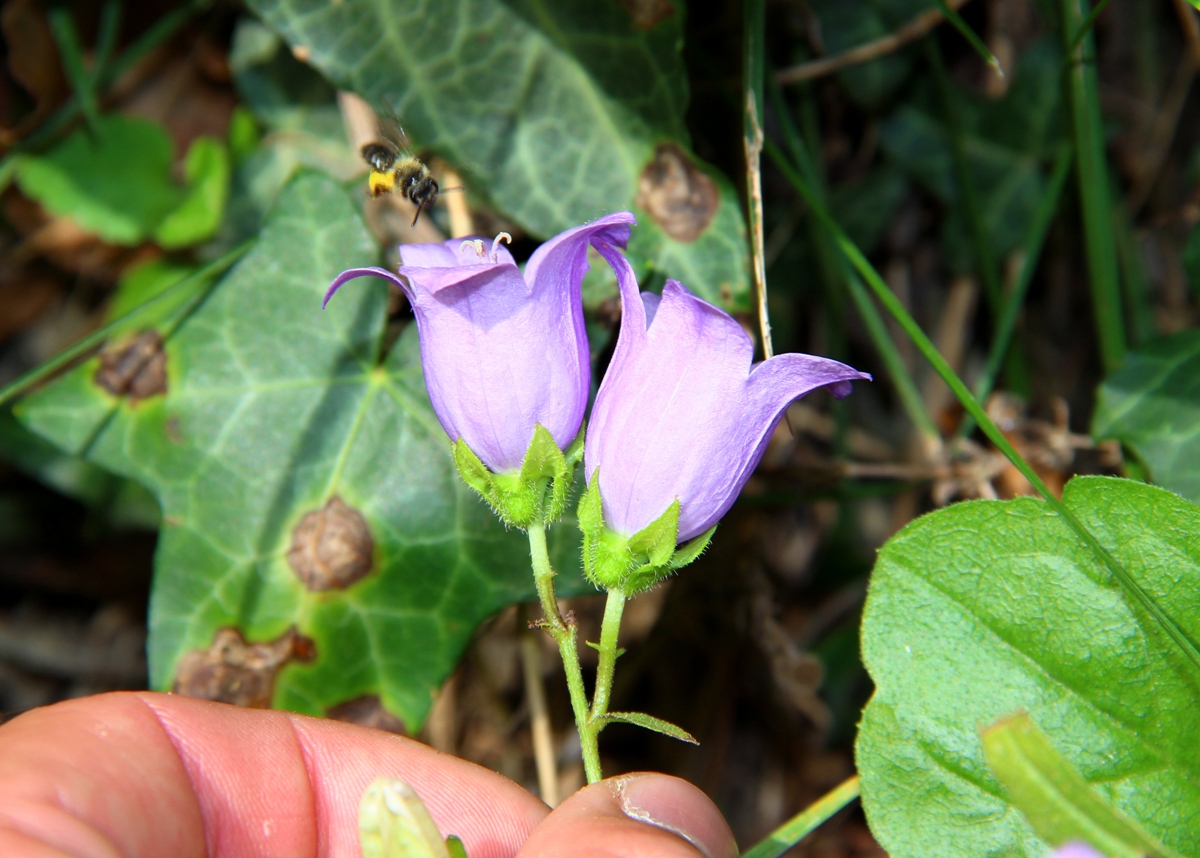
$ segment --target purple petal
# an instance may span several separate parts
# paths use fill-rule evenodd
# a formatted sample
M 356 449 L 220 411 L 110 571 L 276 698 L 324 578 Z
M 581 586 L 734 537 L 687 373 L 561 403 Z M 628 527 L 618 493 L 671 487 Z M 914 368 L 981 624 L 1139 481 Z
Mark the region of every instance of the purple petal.
M 634 301 L 624 288 L 621 339 L 633 334 L 624 352 L 620 341 L 594 406 L 585 449 L 585 467 L 589 477 L 599 468 L 600 487 L 608 526 L 629 536 L 660 516 L 674 499 L 681 501 L 679 540 L 683 542 L 709 529 L 730 507 L 761 457 L 778 419 L 791 401 L 817 388 L 869 377 L 835 361 L 804 355 L 781 355 L 751 370 L 754 343 L 734 318 L 693 295 L 678 282 L 668 280 L 654 312 L 655 301 Z M 646 316 L 653 318 L 642 339 L 637 337 Z
M 399 250 L 401 256 L 402 266 L 420 268 L 458 267 L 463 265 L 484 264 L 488 257 L 494 257 L 496 263 L 516 265 L 508 249 L 491 238 L 474 237 L 463 239 L 451 239 L 441 243 L 400 245 Z M 481 241 L 485 255 L 482 259 L 472 249 L 463 247 L 464 242 L 469 242 Z
M 386 269 L 375 267 L 349 269 L 338 275 L 327 290 L 322 303 L 323 310 L 329 301 L 342 285 L 351 280 L 359 277 L 368 276 L 378 277 L 387 280 L 399 288 L 405 289 L 405 284 L 396 274 Z
M 624 248 L 628 241 L 631 227 L 636 221 L 631 212 L 617 212 L 564 232 L 550 239 L 537 248 L 526 264 L 525 273 L 526 280 L 536 288 L 540 281 L 559 283 L 581 282 L 588 268 L 586 260 L 586 249 L 589 244 L 608 244 Z
M 588 242 L 626 242 L 632 215 L 620 213 L 558 235 L 536 250 L 522 276 L 506 249 L 485 242 L 485 259 L 460 241 L 402 247 L 405 265 L 400 268 L 419 326 L 425 379 L 436 415 L 452 439 L 462 438 L 494 473 L 519 469 L 538 422 L 546 428 L 561 448 L 570 445 L 582 423 L 590 382 L 590 361 L 579 286 L 588 268 Z

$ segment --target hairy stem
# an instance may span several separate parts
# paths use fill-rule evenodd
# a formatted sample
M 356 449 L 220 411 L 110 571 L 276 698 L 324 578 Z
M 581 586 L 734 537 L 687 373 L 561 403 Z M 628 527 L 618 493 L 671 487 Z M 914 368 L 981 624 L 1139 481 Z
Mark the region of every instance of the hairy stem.
M 604 725 L 600 720 L 607 712 L 616 660 L 619 654 L 617 647 L 619 628 L 627 596 L 619 588 L 609 588 L 601 629 L 599 648 L 599 662 L 593 698 L 589 728 L 594 729 L 597 736 Z
M 536 588 L 545 617 L 542 627 L 556 640 L 565 670 L 572 708 L 580 738 L 587 783 L 595 783 L 602 778 L 596 735 L 589 727 L 587 697 L 580 665 L 574 625 L 565 623 L 559 611 L 553 583 L 554 573 L 550 563 L 546 542 L 544 525 L 538 521 L 527 528 Z

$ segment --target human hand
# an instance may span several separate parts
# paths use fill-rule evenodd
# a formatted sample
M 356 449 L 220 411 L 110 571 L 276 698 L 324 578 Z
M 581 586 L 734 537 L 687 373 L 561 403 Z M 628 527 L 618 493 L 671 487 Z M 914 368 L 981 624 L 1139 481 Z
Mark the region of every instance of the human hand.
M 250 710 L 172 695 L 141 692 L 105 694 L 34 710 L 0 726 L 0 854 L 8 858 L 189 858 L 193 856 L 287 858 L 359 856 L 357 810 L 364 789 L 379 775 L 398 777 L 413 786 L 443 833 L 459 835 L 471 858 L 545 858 L 552 855 L 675 858 L 735 858 L 737 850 L 728 826 L 710 800 L 687 782 L 656 773 L 616 777 L 581 790 L 552 812 L 534 796 L 502 776 L 408 739 L 352 725 L 275 711 Z

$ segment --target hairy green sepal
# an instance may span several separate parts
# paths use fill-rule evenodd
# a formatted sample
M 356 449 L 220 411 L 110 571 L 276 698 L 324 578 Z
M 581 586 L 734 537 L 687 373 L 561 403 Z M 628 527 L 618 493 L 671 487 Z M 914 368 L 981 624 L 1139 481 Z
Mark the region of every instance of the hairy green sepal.
M 716 529 L 716 525 L 683 545 L 677 546 L 680 505 L 676 499 L 659 518 L 634 535 L 626 537 L 608 528 L 604 521 L 597 469 L 582 496 L 577 513 L 579 525 L 583 535 L 583 555 L 585 576 L 594 584 L 605 590 L 616 588 L 631 596 L 649 589 L 676 571 L 692 562 L 704 551 Z
M 560 449 L 549 432 L 538 423 L 519 472 L 500 474 L 492 473 L 460 437 L 453 446 L 453 455 L 456 467 L 463 480 L 483 498 L 506 524 L 523 529 L 536 522 L 548 525 L 558 520 L 565 511 L 575 466 L 582 456 L 584 432 L 583 427 L 565 452 Z

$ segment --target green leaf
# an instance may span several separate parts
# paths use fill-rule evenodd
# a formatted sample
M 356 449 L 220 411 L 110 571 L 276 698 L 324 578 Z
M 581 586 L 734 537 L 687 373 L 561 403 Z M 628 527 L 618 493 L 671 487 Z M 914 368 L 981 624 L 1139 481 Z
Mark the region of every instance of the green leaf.
M 247 123 L 236 112 L 231 123 L 231 147 L 235 130 L 238 134 L 236 161 L 223 236 L 226 245 L 256 233 L 278 193 L 299 166 L 313 167 L 347 181 L 366 170 L 360 155 L 349 146 L 335 90 L 315 69 L 297 60 L 283 40 L 269 28 L 253 18 L 243 17 L 236 27 L 229 59 L 234 85 L 255 120 L 269 132 L 259 140 L 256 128 L 235 128 L 234 122 Z
M 17 181 L 23 192 L 40 202 L 53 215 L 70 217 L 82 228 L 110 242 L 133 246 L 151 235 L 167 215 L 179 205 L 184 193 L 169 178 L 174 157 L 171 142 L 164 128 L 147 120 L 113 114 L 100 117 L 95 137 L 83 126 L 43 156 L 21 156 L 17 169 Z
M 86 505 L 93 514 L 108 527 L 153 530 L 161 524 L 157 501 L 140 484 L 113 474 L 76 456 L 68 455 L 20 423 L 9 408 L 0 410 L 0 456 L 22 472 L 36 478 L 57 491 Z
M 1132 447 L 1149 470 L 1154 481 L 1200 504 L 1200 330 L 1188 330 L 1147 344 L 1127 354 L 1123 365 L 1106 379 L 1099 389 L 1097 410 L 1093 420 L 1092 435 L 1098 439 L 1115 438 Z
M 450 858 L 450 853 L 427 809 L 414 790 L 404 782 L 394 778 L 380 777 L 365 790 L 359 809 L 359 832 L 363 858 Z
M 999 258 L 1017 247 L 1023 240 L 1045 184 L 1037 158 L 1008 148 L 976 135 L 967 134 L 965 141 L 967 162 L 981 205 L 981 216 L 988 241 Z M 944 124 L 915 107 L 903 106 L 885 123 L 881 132 L 881 146 L 891 159 L 951 208 L 945 226 L 946 252 L 955 268 L 970 268 L 972 251 L 954 177 L 949 139 Z
M 199 270 L 197 266 L 178 262 L 163 258 L 155 258 L 131 267 L 124 272 L 118 283 L 105 315 L 106 321 L 111 322 L 120 318 Z M 155 319 L 163 319 L 179 309 L 178 305 L 155 309 Z M 186 301 L 189 296 L 181 296 L 180 303 Z
M 173 249 L 197 243 L 212 236 L 220 225 L 229 191 L 231 166 L 229 152 L 225 145 L 214 138 L 201 136 L 192 143 L 185 158 L 184 169 L 188 190 L 180 205 L 161 222 L 155 232 L 155 239 L 163 248 Z
M 149 624 L 152 685 L 316 714 L 365 695 L 375 695 L 413 731 L 422 725 L 435 690 L 449 673 L 480 620 L 511 603 L 534 598 L 527 546 L 520 532 L 508 531 L 456 476 L 447 438 L 432 412 L 422 380 L 415 326 L 408 327 L 390 352 L 381 357 L 387 297 L 383 283 L 347 290 L 322 314 L 320 297 L 337 272 L 373 259 L 377 251 L 348 194 L 327 175 L 300 173 L 282 193 L 255 246 L 190 313 L 167 320 L 137 342 L 166 342 L 144 367 L 166 386 L 141 385 L 141 397 L 119 395 L 96 384 L 102 359 L 91 360 L 25 400 L 19 412 L 28 425 L 69 452 L 149 486 L 164 511 Z M 578 574 L 578 539 L 566 525 L 550 531 L 560 593 L 590 590 Z M 239 653 L 259 668 L 237 668 Z
M 412 0 L 347 0 L 333 5 L 297 0 L 255 0 L 249 5 L 338 88 L 356 91 L 372 102 L 392 104 L 415 143 L 448 158 L 468 177 L 469 190 L 481 192 L 530 233 L 543 238 L 615 210 L 633 209 L 640 219 L 630 249 L 668 276 L 679 278 L 700 295 L 734 310 L 749 307 L 745 227 L 733 185 L 689 153 L 684 121 L 687 98 L 686 77 L 681 57 L 682 13 L 669 5 L 663 18 L 640 20 L 620 4 L 583 2 L 536 3 L 531 0 L 461 0 L 430 5 Z
M 992 772 L 1004 787 L 1007 795 L 1042 839 L 1058 847 L 1070 842 L 1084 842 L 1097 848 L 1102 854 L 1116 858 L 1140 858 L 1145 855 L 1182 858 L 1179 854 L 1165 847 L 1096 792 L 1077 769 L 1055 749 L 1051 742 L 1026 713 L 1018 713 L 985 730 L 982 738 L 985 757 Z
M 612 712 L 604 714 L 601 719 L 605 724 L 618 723 L 626 723 L 638 726 L 679 740 L 694 745 L 699 745 L 698 740 L 685 730 L 667 721 L 643 713 L 633 712 Z
M 1194 664 L 1140 605 L 1130 603 L 1122 586 L 1043 500 L 962 503 L 920 518 L 891 539 L 879 553 L 865 610 L 862 635 L 864 661 L 878 687 L 860 726 L 857 756 L 867 817 L 882 846 L 895 858 L 930 855 L 1042 857 L 1048 849 L 1011 804 L 985 762 L 977 730 L 1004 715 L 1023 708 L 1048 731 L 1056 747 L 1102 797 L 1174 850 L 1192 852 L 1200 826 L 1200 715 Z M 1193 641 L 1200 637 L 1200 508 L 1160 488 L 1113 478 L 1087 477 L 1070 482 L 1062 501 Z

